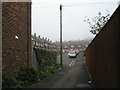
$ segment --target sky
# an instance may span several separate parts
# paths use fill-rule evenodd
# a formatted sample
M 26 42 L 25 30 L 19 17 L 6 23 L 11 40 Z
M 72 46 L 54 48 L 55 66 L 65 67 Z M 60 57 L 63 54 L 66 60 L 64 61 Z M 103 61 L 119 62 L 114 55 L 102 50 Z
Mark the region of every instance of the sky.
M 59 41 L 60 39 L 60 12 L 59 7 L 61 3 L 62 5 L 62 31 L 63 41 L 78 40 L 82 40 L 88 38 L 92 38 L 94 37 L 90 32 L 89 33 L 90 29 L 88 24 L 84 22 L 86 15 L 89 19 L 93 17 L 95 17 L 100 11 L 102 14 L 103 15 L 107 15 L 107 9 L 112 16 L 113 13 L 116 9 L 118 5 L 118 1 L 120 0 L 32 0 L 32 34 L 36 33 L 36 34 L 49 39 L 53 41 Z

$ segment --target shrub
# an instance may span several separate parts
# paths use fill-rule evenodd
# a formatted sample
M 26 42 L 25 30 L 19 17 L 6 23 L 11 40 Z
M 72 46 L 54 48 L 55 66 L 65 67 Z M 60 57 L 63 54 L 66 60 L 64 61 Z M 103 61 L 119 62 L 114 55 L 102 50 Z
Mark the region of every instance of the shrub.
M 22 84 L 25 85 L 29 83 L 32 83 L 37 81 L 38 80 L 37 75 L 37 73 L 33 68 L 29 67 L 23 67 L 25 68 L 21 68 L 19 72 L 17 74 L 17 80 L 22 81 Z
M 58 52 L 57 54 L 57 51 L 53 50 L 49 50 L 40 48 L 33 47 L 35 48 L 33 48 L 36 54 L 36 57 L 39 63 L 40 68 L 42 68 L 50 66 L 53 64 L 56 64 L 57 56 Z
M 28 67 L 23 67 L 25 68 L 21 68 L 19 72 L 16 73 L 18 74 L 14 77 L 5 75 L 3 75 L 2 82 L 2 87 L 5 88 L 21 88 L 29 84 L 31 84 L 37 81 L 38 81 L 38 75 L 36 71 L 37 70 L 32 69 L 34 68 Z
M 3 85 L 2 83 L 3 87 L 4 88 L 21 88 L 29 84 L 31 84 L 39 80 L 40 79 L 42 79 L 52 73 L 56 72 L 57 70 L 61 65 L 57 64 L 56 65 L 57 55 L 58 54 L 57 51 L 44 49 L 38 48 L 34 48 L 35 54 L 36 52 L 36 57 L 39 63 L 39 68 L 40 69 L 36 70 L 30 67 L 25 67 L 20 69 L 20 71 L 18 71 L 16 76 L 14 77 L 7 76 L 3 76 L 3 81 L 2 79 Z
M 27 67 L 21 68 L 19 72 L 18 71 L 16 77 L 6 76 L 8 75 L 3 75 L 2 84 L 4 89 L 5 88 L 20 88 L 24 87 L 29 84 L 31 84 L 39 80 L 40 79 L 42 79 L 52 73 L 56 72 L 59 67 L 60 69 L 61 65 L 57 64 L 53 64 L 53 65 L 46 67 L 43 68 L 38 70 L 34 70 L 33 68 L 29 67 Z
M 2 88 L 22 88 L 21 83 L 20 81 L 16 81 L 18 80 L 14 77 L 9 76 L 5 75 L 3 75 L 2 78 Z
M 53 64 L 53 65 L 43 68 L 38 71 L 38 78 L 41 79 L 42 79 L 52 73 L 56 72 L 58 69 L 59 68 L 62 66 L 58 64 Z

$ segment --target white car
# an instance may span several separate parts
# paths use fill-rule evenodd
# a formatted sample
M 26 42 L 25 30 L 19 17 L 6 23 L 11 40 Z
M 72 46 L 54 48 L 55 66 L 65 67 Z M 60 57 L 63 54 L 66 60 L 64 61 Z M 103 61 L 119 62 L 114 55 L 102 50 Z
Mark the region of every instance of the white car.
M 76 57 L 77 56 L 76 51 L 70 51 L 68 54 L 69 57 Z

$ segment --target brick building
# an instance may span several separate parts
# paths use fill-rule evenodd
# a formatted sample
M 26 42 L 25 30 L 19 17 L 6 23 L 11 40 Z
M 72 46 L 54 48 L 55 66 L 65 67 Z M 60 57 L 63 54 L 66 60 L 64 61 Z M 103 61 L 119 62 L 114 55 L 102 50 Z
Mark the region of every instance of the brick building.
M 92 38 L 88 38 L 90 39 L 80 40 L 68 41 L 64 41 L 62 44 L 63 52 L 68 53 L 70 50 L 83 51 L 87 48 L 89 44 L 92 40 Z M 56 41 L 56 42 L 53 43 L 57 46 L 58 50 L 60 50 L 60 43 Z
M 63 52 L 68 52 L 72 50 L 78 51 L 82 51 L 86 48 L 87 48 L 88 45 L 67 45 L 63 46 Z
M 31 2 L 2 2 L 2 70 L 3 74 L 13 74 L 17 71 L 22 67 L 30 66 L 31 64 Z

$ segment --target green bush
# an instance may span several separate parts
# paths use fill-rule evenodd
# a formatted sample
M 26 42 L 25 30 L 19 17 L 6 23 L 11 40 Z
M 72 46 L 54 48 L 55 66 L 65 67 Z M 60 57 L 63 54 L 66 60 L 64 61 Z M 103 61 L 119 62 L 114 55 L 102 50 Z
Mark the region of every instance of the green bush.
M 31 84 L 44 78 L 50 74 L 56 72 L 58 69 L 59 68 L 62 66 L 58 64 L 53 64 L 53 65 L 45 67 L 41 69 L 36 70 L 32 69 L 34 68 L 28 67 L 21 68 L 19 72 L 16 73 L 18 74 L 14 77 L 9 76 L 5 75 L 3 75 L 2 82 L 2 87 L 5 88 L 20 88 L 24 87 L 29 84 Z
M 56 72 L 59 67 L 58 68 L 57 64 L 53 64 L 55 65 L 52 65 L 49 67 L 48 68 L 51 73 L 52 73 Z
M 53 64 L 53 65 L 43 68 L 38 71 L 38 78 L 41 79 L 42 79 L 52 73 L 56 72 L 58 69 L 59 68 L 62 66 L 58 64 Z
M 12 77 L 12 76 L 3 75 L 2 80 L 2 87 L 5 88 L 21 88 L 29 84 L 31 84 L 37 81 L 38 81 L 38 75 L 36 71 L 37 70 L 32 69 L 34 68 L 28 67 L 23 67 L 25 68 L 21 68 L 20 71 L 18 71 L 16 76 Z
M 48 75 L 46 73 L 42 71 L 38 71 L 37 74 L 38 72 L 38 77 L 40 80 L 46 77 Z
M 36 57 L 39 63 L 40 68 L 42 68 L 50 66 L 53 64 L 56 64 L 57 56 L 58 52 L 54 50 L 50 50 L 46 49 L 33 47 L 34 50 L 36 54 Z
M 9 76 L 5 75 L 3 75 L 2 78 L 2 88 L 22 88 L 21 83 L 20 81 L 16 81 L 18 80 L 14 77 Z
M 22 85 L 26 85 L 26 84 L 35 82 L 39 79 L 37 77 L 37 73 L 33 68 L 29 67 L 23 67 L 25 68 L 21 68 L 19 72 L 17 74 L 17 80 L 22 81 Z

